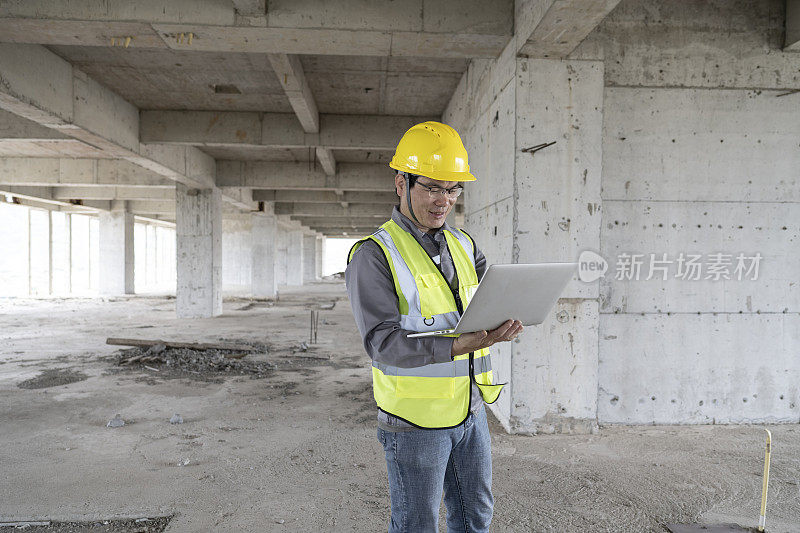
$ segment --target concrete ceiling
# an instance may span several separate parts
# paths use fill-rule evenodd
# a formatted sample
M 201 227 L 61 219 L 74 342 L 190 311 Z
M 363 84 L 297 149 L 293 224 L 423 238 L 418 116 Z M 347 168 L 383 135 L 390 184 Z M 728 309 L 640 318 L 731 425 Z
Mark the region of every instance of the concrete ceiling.
M 87 46 L 52 45 L 47 48 L 140 110 L 238 112 L 281 113 L 291 121 L 296 121 L 290 99 L 265 54 Z M 322 121 L 342 131 L 342 121 L 330 121 L 341 115 L 363 116 L 368 120 L 399 115 L 407 122 L 387 140 L 383 137 L 379 145 L 387 149 L 395 143 L 406 127 L 414 121 L 440 117 L 470 60 L 463 58 L 432 58 L 320 55 L 306 55 L 298 57 L 313 100 L 319 112 L 332 117 Z M 111 154 L 84 142 L 58 133 L 21 118 L 15 118 L 14 131 L 26 130 L 22 138 L 13 134 L 0 141 L 0 157 L 81 158 L 114 158 Z M 195 142 L 190 139 L 185 142 L 219 161 L 254 161 L 295 163 L 307 166 L 310 173 L 318 173 L 322 167 L 312 141 L 307 147 L 284 147 L 271 145 Z M 387 175 L 383 170 L 393 155 L 393 150 L 368 148 L 331 149 L 329 153 L 336 163 L 373 163 L 382 167 L 375 177 Z M 344 226 L 312 225 L 312 229 L 328 234 L 341 232 Z M 169 219 L 170 213 L 160 205 L 157 214 L 151 209 L 137 214 L 156 214 Z M 98 195 L 74 189 L 69 192 L 93 201 Z M 209 128 L 219 119 L 210 114 L 205 127 Z M 145 209 L 143 202 L 132 204 L 128 206 Z M 52 190 L 41 197 L 51 200 Z M 250 137 L 242 137 L 242 142 L 250 142 Z M 392 189 L 390 179 L 384 189 Z M 271 129 L 272 121 L 262 128 Z
M 281 113 L 291 121 L 297 121 L 289 97 L 265 54 L 143 48 L 52 45 L 45 47 L 140 110 Z M 467 58 L 304 55 L 298 57 L 314 104 L 320 113 L 337 116 L 348 115 L 363 116 L 369 120 L 399 115 L 409 124 L 441 115 L 469 62 Z M 22 119 L 16 118 L 15 131 L 25 130 L 25 138 L 0 138 L 0 157 L 83 158 L 109 158 L 113 156 L 91 145 L 58 133 L 46 134 L 47 129 L 32 122 L 19 126 Z M 307 166 L 310 173 L 320 173 L 321 164 L 312 141 L 308 147 L 284 147 L 271 145 L 195 142 L 185 142 L 219 161 L 254 161 L 295 163 Z M 393 149 L 331 149 L 329 153 L 336 163 L 373 163 L 382 167 L 375 177 L 388 175 L 383 171 L 393 155 Z M 154 213 L 152 201 L 133 203 L 129 200 L 129 206 L 147 210 L 138 213 L 170 218 L 171 212 L 160 204 Z M 309 225 L 324 234 L 336 234 L 347 228 L 343 225 Z M 93 201 L 99 195 L 73 188 L 69 193 Z M 385 148 L 394 144 L 403 131 L 391 132 L 394 138 L 376 143 Z M 40 194 L 45 199 L 52 200 L 53 188 Z M 207 119 L 207 129 L 218 119 L 213 115 Z M 270 189 L 252 189 L 257 197 Z M 341 208 L 339 200 L 333 197 L 333 207 Z M 336 121 L 337 132 L 342 130 L 341 121 Z M 390 179 L 384 189 L 392 189 Z M 242 143 L 252 138 L 242 136 Z M 332 122 L 325 118 L 323 126 Z
M 293 112 L 287 96 L 264 54 L 210 52 L 82 46 L 49 46 L 51 50 L 140 109 L 284 112 Z M 320 113 L 343 114 L 378 114 L 422 116 L 441 115 L 469 61 L 463 58 L 405 58 L 354 56 L 301 56 L 301 63 Z
M 191 187 L 220 186 L 228 206 L 245 211 L 259 208 L 255 198 L 275 197 L 280 213 L 307 215 L 308 227 L 329 235 L 352 229 L 357 224 L 323 225 L 319 217 L 340 214 L 358 218 L 357 208 L 383 215 L 387 204 L 349 203 L 345 194 L 373 191 L 392 194 L 391 173 L 386 166 L 402 133 L 415 122 L 440 117 L 472 58 L 496 58 L 511 41 L 522 55 L 563 56 L 620 0 L 560 0 L 541 3 L 506 0 L 265 0 L 151 0 L 147 2 L 118 2 L 26 0 L 0 3 L 0 184 L 54 203 L 82 194 L 99 209 L 120 198 L 161 218 L 168 217 L 174 193 L 161 195 L 164 184 L 179 182 Z M 317 191 L 320 203 L 298 202 L 292 191 Z M 133 195 L 129 188 L 161 188 Z

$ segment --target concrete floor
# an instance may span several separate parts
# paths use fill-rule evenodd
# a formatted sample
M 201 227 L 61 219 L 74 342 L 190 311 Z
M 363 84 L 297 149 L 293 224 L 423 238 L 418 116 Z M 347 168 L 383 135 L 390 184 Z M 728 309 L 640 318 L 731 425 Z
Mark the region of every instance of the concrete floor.
M 240 299 L 225 300 L 224 315 L 211 319 L 176 319 L 173 298 L 139 297 L 123 299 L 0 300 L 0 514 L 0 521 L 43 519 L 68 520 L 175 515 L 166 531 L 384 531 L 389 507 L 384 457 L 377 441 L 369 369 L 341 282 L 329 282 L 281 291 L 282 297 L 272 308 Z M 491 418 L 496 505 L 493 531 L 664 531 L 663 524 L 681 522 L 757 524 L 764 435 L 761 426 L 657 426 L 603 427 L 598 435 L 510 436 Z M 202 376 L 172 377 L 148 369 L 120 371 L 108 357 L 118 349 L 104 344 L 107 336 L 203 341 L 232 340 L 265 342 L 273 348 L 268 355 L 247 356 L 276 362 L 280 369 L 263 379 L 235 376 L 204 382 Z M 771 532 L 800 532 L 800 428 L 796 425 L 771 426 L 774 445 L 767 523 Z M 308 337 L 309 306 L 337 301 L 335 309 L 321 311 L 319 341 L 310 351 L 315 355 L 331 354 L 331 360 L 303 359 L 291 348 Z M 35 389 L 18 388 L 20 382 L 52 369 L 72 369 L 89 377 L 71 384 Z M 114 430 L 104 426 L 118 412 L 129 424 Z M 177 411 L 185 418 L 183 425 L 170 425 L 167 420 Z

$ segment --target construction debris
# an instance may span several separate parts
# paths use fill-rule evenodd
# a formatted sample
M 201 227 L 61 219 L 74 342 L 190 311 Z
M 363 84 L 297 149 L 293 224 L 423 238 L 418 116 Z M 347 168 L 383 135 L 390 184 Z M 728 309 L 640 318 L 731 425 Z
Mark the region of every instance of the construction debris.
M 241 361 L 249 352 L 240 352 L 236 353 L 221 349 L 206 349 L 174 348 L 168 343 L 161 343 L 166 347 L 162 350 L 156 350 L 140 347 L 122 350 L 116 354 L 116 364 L 124 366 L 139 365 L 144 368 L 155 370 L 162 374 L 166 373 L 181 375 L 190 374 L 202 376 L 224 374 L 249 374 L 256 378 L 265 376 L 272 372 L 276 367 L 273 363 L 265 361 Z M 261 353 L 268 351 L 267 346 L 259 346 Z M 236 346 L 240 349 L 241 345 L 227 344 L 223 346 Z M 252 347 L 247 347 L 249 351 L 259 349 Z
M 116 428 L 124 426 L 125 424 L 124 420 L 122 419 L 120 414 L 116 414 L 107 424 L 107 427 L 112 428 Z
M 169 348 L 187 348 L 197 350 L 226 350 L 238 352 L 248 352 L 257 351 L 257 348 L 249 345 L 226 343 L 198 343 L 176 342 L 156 340 L 117 338 L 107 338 L 106 344 L 138 347 L 142 348 L 147 347 L 155 347 L 154 355 L 164 350 L 159 347 Z
M 166 347 L 166 345 L 162 343 L 158 343 L 153 345 L 148 348 L 147 353 L 150 355 L 156 355 L 165 351 Z
M 88 532 L 97 533 L 163 533 L 173 516 L 164 517 L 144 518 L 103 519 L 85 522 L 64 522 L 47 520 L 0 522 L 0 532 L 23 531 L 27 533 L 84 533 Z

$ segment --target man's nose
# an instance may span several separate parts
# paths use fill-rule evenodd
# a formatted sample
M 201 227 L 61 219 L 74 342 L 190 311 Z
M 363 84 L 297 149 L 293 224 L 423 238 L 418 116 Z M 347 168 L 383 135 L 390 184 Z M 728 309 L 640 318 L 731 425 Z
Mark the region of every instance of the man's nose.
M 440 207 L 446 206 L 450 203 L 449 199 L 444 195 L 438 192 L 435 196 L 434 200 L 434 204 Z

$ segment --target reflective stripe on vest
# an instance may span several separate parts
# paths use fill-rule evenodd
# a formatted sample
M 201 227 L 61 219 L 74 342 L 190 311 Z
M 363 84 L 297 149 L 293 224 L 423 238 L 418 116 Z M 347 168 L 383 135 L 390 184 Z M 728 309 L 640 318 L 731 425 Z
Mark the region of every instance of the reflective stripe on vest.
M 452 427 L 461 423 L 468 415 L 471 399 L 470 382 L 474 380 L 486 402 L 493 403 L 502 391 L 502 385 L 492 385 L 492 367 L 489 351 L 484 349 L 473 353 L 471 363 L 470 354 L 457 355 L 452 362 L 436 363 L 413 368 L 400 368 L 373 361 L 373 389 L 378 408 L 422 428 L 437 428 Z M 370 239 L 377 243 L 383 251 L 390 268 L 398 298 L 401 329 L 420 332 L 454 328 L 460 317 L 454 294 L 430 257 L 412 235 L 390 220 L 371 236 L 355 244 L 350 252 L 349 261 L 363 242 Z M 468 304 L 478 283 L 475 267 L 474 248 L 471 239 L 463 232 L 454 229 L 444 232 L 459 282 L 458 294 L 464 308 Z
M 430 364 L 422 367 L 416 367 L 406 368 L 396 367 L 377 362 L 373 362 L 372 366 L 381 371 L 384 375 L 391 376 L 445 377 L 469 377 L 469 359 L 460 359 L 453 362 L 456 364 L 447 362 Z M 476 364 L 480 361 L 481 365 L 480 373 L 491 372 L 491 358 L 485 356 L 475 360 Z

